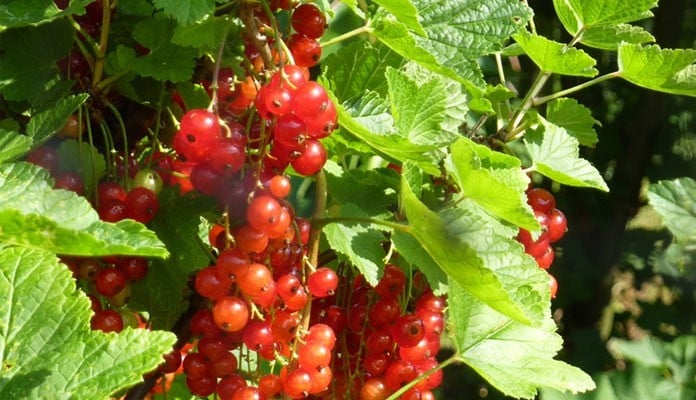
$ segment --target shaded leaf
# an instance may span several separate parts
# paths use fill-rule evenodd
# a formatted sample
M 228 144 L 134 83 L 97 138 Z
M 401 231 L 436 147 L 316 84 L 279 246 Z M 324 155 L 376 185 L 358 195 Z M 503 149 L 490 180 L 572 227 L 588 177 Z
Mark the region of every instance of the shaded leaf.
M 0 397 L 9 399 L 30 398 L 108 398 L 117 391 L 141 382 L 143 374 L 154 369 L 161 361 L 161 356 L 170 351 L 176 339 L 173 333 L 128 328 L 117 334 L 89 330 L 90 302 L 83 292 L 77 290 L 71 272 L 51 253 L 39 250 L 12 248 L 0 251 L 0 356 L 3 368 L 0 374 Z
M 57 60 L 68 54 L 73 43 L 74 37 L 74 30 L 66 21 L 58 20 L 53 22 L 33 27 L 20 28 L 8 30 L 0 33 L 0 51 L 3 55 L 0 64 L 0 91 L 6 100 L 28 101 L 33 104 L 38 104 L 46 101 L 45 94 L 57 85 L 58 77 Z
M 180 46 L 172 43 L 172 39 L 176 25 L 175 21 L 158 18 L 151 18 L 136 24 L 133 30 L 133 36 L 141 45 L 150 50 L 149 54 L 136 58 L 133 62 L 134 71 L 143 76 L 154 78 L 158 80 L 176 82 L 188 80 L 192 74 L 197 52 L 194 48 Z
M 216 51 L 220 46 L 221 38 L 225 37 L 229 30 L 234 27 L 241 30 L 241 27 L 232 23 L 228 17 L 223 17 L 212 16 L 198 21 L 190 25 L 178 25 L 175 29 L 172 39 L 172 43 L 182 46 L 205 50 L 206 51 Z M 234 38 L 234 35 L 229 36 Z
M 684 177 L 670 181 L 660 181 L 649 186 L 648 191 L 648 199 L 650 204 L 662 217 L 664 223 L 667 227 L 678 240 L 696 241 L 696 182 L 693 178 Z
M 368 92 L 377 94 L 380 98 L 387 95 L 387 83 L 385 77 L 385 71 L 387 67 L 397 68 L 403 63 L 403 59 L 388 47 L 378 43 L 374 45 L 368 42 L 356 42 L 329 56 L 322 63 L 322 75 L 321 79 L 325 79 L 325 86 L 331 87 L 334 94 L 342 103 L 359 97 Z
M 100 154 L 96 148 L 91 146 L 87 143 L 72 139 L 62 141 L 58 148 L 60 167 L 61 171 L 66 171 L 77 172 L 81 176 L 85 190 L 88 195 L 92 193 L 92 189 L 96 187 L 97 183 L 103 178 L 106 172 L 106 163 L 104 157 Z
M 375 286 L 382 276 L 385 262 L 385 253 L 381 243 L 385 238 L 383 231 L 387 229 L 383 227 L 369 224 L 343 222 L 327 224 L 322 230 L 331 248 L 339 254 L 339 258 L 345 259 L 357 268 L 369 284 Z M 369 215 L 353 204 L 347 203 L 340 206 L 331 208 L 331 217 L 348 217 L 367 218 Z
M 606 50 L 616 50 L 620 43 L 642 44 L 655 42 L 655 38 L 652 34 L 641 27 L 625 24 L 612 25 L 600 26 L 595 27 L 583 33 L 582 39 L 582 43 L 588 46 Z
M 57 18 L 74 14 L 79 15 L 84 14 L 84 7 L 94 0 L 71 0 L 65 10 L 60 10 L 54 3 L 43 0 L 4 0 L 0 8 L 0 32 L 8 28 L 20 27 L 30 25 L 36 25 L 49 22 Z
M 210 250 L 198 239 L 198 230 L 201 214 L 214 208 L 210 199 L 179 196 L 175 189 L 166 189 L 159 193 L 160 209 L 150 225 L 172 254 L 165 260 L 153 260 L 147 277 L 133 286 L 129 306 L 137 310 L 145 310 L 149 312 L 151 325 L 157 329 L 170 329 L 188 305 L 186 298 L 188 281 L 194 272 L 205 267 L 211 262 Z
M 59 100 L 50 108 L 32 117 L 27 125 L 26 134 L 33 139 L 33 143 L 34 147 L 38 146 L 46 141 L 61 129 L 65 124 L 69 116 L 76 112 L 79 106 L 83 104 L 89 97 L 87 94 L 81 94 L 66 97 Z
M 31 149 L 33 140 L 30 137 L 14 132 L 7 131 L 0 128 L 0 163 L 11 161 L 20 157 L 25 154 Z
M 191 0 L 187 1 L 171 0 L 154 0 L 154 6 L 163 10 L 164 14 L 168 15 L 174 18 L 182 25 L 189 25 L 202 19 L 215 11 L 215 0 Z

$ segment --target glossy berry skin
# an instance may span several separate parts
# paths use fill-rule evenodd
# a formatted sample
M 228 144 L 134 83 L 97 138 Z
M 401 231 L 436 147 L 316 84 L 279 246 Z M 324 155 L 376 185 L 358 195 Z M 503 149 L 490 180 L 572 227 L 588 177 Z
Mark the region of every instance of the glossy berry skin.
M 321 58 L 322 50 L 320 43 L 315 39 L 299 34 L 294 34 L 289 41 L 288 46 L 297 65 L 299 66 L 308 68 L 317 65 Z
M 91 328 L 94 330 L 100 330 L 104 332 L 120 332 L 123 328 L 123 320 L 120 314 L 113 310 L 101 310 L 96 312 L 92 317 L 91 322 Z
M 142 223 L 148 223 L 153 219 L 159 209 L 159 203 L 154 192 L 143 187 L 135 187 L 127 194 L 125 202 L 127 210 L 128 217 Z
M 220 127 L 217 116 L 212 112 L 202 109 L 194 109 L 189 111 L 182 117 L 179 130 L 175 136 L 173 145 L 176 152 L 186 158 L 187 161 L 192 161 L 197 162 L 202 161 L 207 157 L 209 150 L 219 142 L 220 138 Z
M 58 151 L 51 147 L 46 146 L 42 146 L 30 152 L 27 156 L 27 162 L 40 166 L 46 169 L 52 173 L 54 173 L 58 170 L 59 164 Z
M 297 157 L 291 159 L 291 166 L 300 174 L 306 176 L 313 176 L 321 170 L 327 159 L 327 153 L 322 143 L 317 140 L 311 139 L 306 141 L 300 153 Z
M 556 297 L 558 289 L 558 283 L 556 279 L 553 275 L 549 274 L 549 287 L 551 298 L 553 299 Z
M 329 296 L 333 294 L 338 286 L 339 280 L 338 275 L 331 268 L 321 267 L 309 275 L 308 282 L 308 287 L 312 295 L 319 298 Z
M 208 396 L 215 392 L 217 380 L 211 376 L 205 376 L 198 378 L 193 378 L 187 375 L 186 380 L 186 384 L 189 389 L 191 393 L 197 396 L 204 397 Z
M 549 214 L 556 206 L 554 196 L 550 192 L 545 189 L 541 188 L 532 188 L 527 191 L 527 195 L 528 203 L 534 211 L 539 211 L 545 214 Z
M 127 279 L 124 273 L 120 270 L 116 268 L 103 268 L 96 272 L 94 283 L 96 290 L 103 296 L 110 297 L 115 295 L 123 290 L 127 283 Z
M 394 339 L 397 344 L 402 347 L 411 347 L 417 345 L 425 335 L 425 327 L 423 322 L 417 315 L 411 314 L 404 314 L 396 320 L 392 326 L 391 332 Z
M 564 213 L 554 207 L 548 215 L 548 238 L 550 243 L 554 243 L 562 238 L 567 230 L 567 221 Z
M 326 28 L 326 18 L 320 9 L 312 3 L 306 3 L 297 7 L 292 13 L 291 22 L 293 28 L 297 32 L 311 38 L 316 39 L 322 36 Z
M 267 231 L 275 226 L 280 219 L 281 207 L 280 203 L 272 196 L 266 195 L 257 195 L 252 200 L 247 209 L 246 214 L 248 224 L 254 228 L 261 231 Z
M 218 326 L 225 331 L 230 332 L 237 332 L 244 328 L 248 322 L 250 313 L 247 304 L 243 300 L 235 296 L 226 296 L 217 301 L 213 307 L 213 318 Z
M 57 175 L 55 181 L 54 188 L 59 189 L 63 189 L 71 191 L 79 195 L 84 195 L 84 187 L 82 179 L 80 175 L 74 172 L 65 172 Z

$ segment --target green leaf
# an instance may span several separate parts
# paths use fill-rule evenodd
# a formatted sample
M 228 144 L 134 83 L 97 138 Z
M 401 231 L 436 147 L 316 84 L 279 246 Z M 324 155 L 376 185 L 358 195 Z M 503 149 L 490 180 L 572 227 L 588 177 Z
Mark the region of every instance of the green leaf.
M 14 132 L 7 131 L 3 129 L 0 129 L 0 163 L 11 161 L 27 153 L 32 148 L 32 140 L 30 137 Z
M 393 214 L 389 211 L 397 204 L 396 191 L 399 186 L 400 179 L 393 170 L 386 168 L 366 170 L 352 169 L 344 171 L 335 163 L 328 161 L 325 166 L 328 189 L 328 196 L 327 207 L 352 203 L 371 217 L 389 219 Z
M 151 51 L 148 55 L 136 58 L 133 62 L 134 71 L 143 76 L 154 78 L 161 81 L 167 81 L 177 82 L 189 80 L 193 72 L 197 51 L 193 48 L 181 46 L 172 43 L 172 39 L 176 25 L 176 21 L 158 18 L 151 18 L 136 24 L 133 31 L 133 37 L 142 45 Z
M 69 116 L 73 114 L 89 97 L 86 93 L 63 98 L 59 100 L 48 109 L 32 117 L 27 125 L 26 134 L 33 139 L 33 146 L 36 147 L 45 142 L 62 128 L 65 124 Z
M 0 242 L 10 245 L 39 249 L 45 249 L 61 254 L 83 256 L 100 256 L 116 254 L 164 257 L 169 254 L 157 237 L 143 225 L 132 220 L 122 220 L 115 224 L 102 222 L 96 212 L 85 198 L 70 191 L 52 189 L 47 172 L 41 168 L 27 163 L 0 164 L 0 237 Z
M 629 2 L 596 0 L 553 0 L 554 7 L 559 18 L 567 31 L 573 36 L 579 36 L 580 42 L 588 46 L 609 50 L 616 49 L 619 43 L 624 42 L 635 44 L 654 41 L 653 37 L 647 32 L 641 28 L 627 25 L 627 23 L 651 17 L 650 9 L 657 6 L 657 0 L 638 0 Z
M 421 23 L 427 36 L 415 36 L 417 44 L 435 57 L 439 65 L 454 70 L 458 76 L 478 84 L 482 88 L 481 74 L 476 61 L 482 56 L 490 54 L 501 49 L 503 44 L 508 38 L 525 24 L 532 14 L 531 10 L 522 2 L 511 0 L 415 0 L 414 4 L 417 8 Z
M 368 42 L 357 42 L 327 57 L 322 63 L 322 78 L 326 86 L 331 87 L 334 94 L 342 103 L 357 98 L 367 92 L 377 93 L 380 97 L 385 97 L 387 93 L 387 85 L 385 77 L 386 67 L 398 68 L 403 63 L 403 59 L 388 47 L 378 43 L 374 45 Z
M 91 313 L 89 301 L 83 292 L 77 290 L 71 272 L 52 254 L 46 251 L 16 248 L 0 250 L 0 356 L 3 367 L 0 377 L 0 397 L 8 399 L 33 398 L 110 398 L 115 392 L 141 382 L 143 374 L 152 370 L 161 362 L 161 356 L 170 351 L 176 340 L 176 336 L 169 332 L 126 329 L 119 334 L 90 331 L 89 322 Z
M 444 220 L 418 200 L 406 181 L 402 178 L 401 195 L 401 200 L 409 225 L 408 233 L 412 235 L 439 266 L 448 276 L 481 301 L 503 314 L 525 323 L 530 323 L 531 319 L 511 298 L 509 293 L 504 289 L 499 279 L 490 269 L 486 268 L 474 249 L 451 233 Z
M 189 25 L 201 20 L 215 11 L 215 0 L 191 0 L 187 1 L 171 0 L 154 0 L 154 6 L 157 8 L 162 9 L 165 14 L 174 18 L 182 25 Z
M 620 43 L 642 44 L 655 42 L 654 36 L 643 28 L 627 24 L 620 24 L 616 25 L 610 25 L 594 27 L 583 33 L 581 42 L 588 46 L 605 50 L 616 50 Z
M 581 145 L 592 147 L 597 143 L 598 139 L 596 131 L 594 129 L 594 125 L 600 123 L 592 117 L 590 109 L 578 103 L 575 99 L 567 98 L 561 98 L 548 103 L 546 110 L 546 119 L 550 122 L 565 129 L 567 133 L 576 138 Z
M 382 276 L 385 262 L 385 253 L 381 243 L 386 239 L 382 231 L 387 229 L 377 225 L 344 222 L 327 224 L 322 230 L 330 246 L 339 254 L 339 258 L 347 261 L 354 265 L 365 278 L 368 283 L 375 286 Z M 352 203 L 330 208 L 330 217 L 349 217 L 366 218 L 370 216 Z
M 0 33 L 0 51 L 3 55 L 3 59 L 0 65 L 0 90 L 5 100 L 28 101 L 32 104 L 38 104 L 45 101 L 46 93 L 56 86 L 59 77 L 56 61 L 69 53 L 74 37 L 74 29 L 65 21 L 59 20 L 54 22 L 40 25 L 36 27 L 27 27 L 8 30 Z
M 530 325 L 537 325 L 543 320 L 544 314 L 549 308 L 548 276 L 541 270 L 532 258 L 525 253 L 521 244 L 514 238 L 518 232 L 517 228 L 504 223 L 482 211 L 480 207 L 471 200 L 467 199 L 458 203 L 456 208 L 446 209 L 438 214 L 446 224 L 448 235 L 456 240 L 469 246 L 475 251 L 477 256 L 485 267 L 493 272 L 516 306 L 520 308 L 530 320 Z
M 404 259 L 414 266 L 424 274 L 431 288 L 436 295 L 448 294 L 448 279 L 447 275 L 413 236 L 403 232 L 395 231 L 390 235 L 395 249 Z
M 524 141 L 527 149 L 533 161 L 533 166 L 536 171 L 559 183 L 571 186 L 595 188 L 604 191 L 609 191 L 608 187 L 598 171 L 586 160 L 579 157 L 579 141 L 569 134 L 565 129 L 545 121 L 543 121 L 536 129 L 530 130 L 526 133 Z
M 398 135 L 389 133 L 394 127 L 382 123 L 373 127 L 383 130 L 376 132 L 365 127 L 360 120 L 356 119 L 352 114 L 358 113 L 358 118 L 372 118 L 383 114 L 379 108 L 375 109 L 378 114 L 370 114 L 370 110 L 366 107 L 356 112 L 347 112 L 342 105 L 337 105 L 339 126 L 343 127 L 340 132 L 348 132 L 369 146 L 375 151 L 389 158 L 400 161 L 405 161 L 410 160 L 418 163 L 419 166 L 425 169 L 430 173 L 437 174 L 438 169 L 431 157 L 426 154 L 436 148 L 436 146 L 430 145 L 420 145 L 413 143 Z
M 694 63 L 696 59 L 696 50 L 690 49 L 661 49 L 658 45 L 644 46 L 624 43 L 619 46 L 618 55 L 619 73 L 621 77 L 634 84 L 645 88 L 662 92 L 696 97 L 696 67 Z
M 623 42 L 637 44 L 654 42 L 655 38 L 643 28 L 627 24 L 642 19 L 652 17 L 651 8 L 657 6 L 657 0 L 617 1 L 608 2 L 601 0 L 554 0 L 553 4 L 559 19 L 569 33 L 578 38 L 580 42 L 587 46 L 608 50 L 616 50 L 617 46 Z
M 513 320 L 495 311 L 464 289 L 452 279 L 449 284 L 450 290 L 448 299 L 449 309 L 449 331 L 456 345 L 458 358 L 476 371 L 491 384 L 506 395 L 518 398 L 533 399 L 539 386 L 544 386 L 575 393 L 594 389 L 595 385 L 591 378 L 579 369 L 553 358 L 562 346 L 562 339 L 555 331 L 556 327 L 547 310 L 542 326 L 528 326 Z
M 659 368 L 665 366 L 666 350 L 662 341 L 654 337 L 648 336 L 643 339 L 638 341 L 633 341 L 611 338 L 607 344 L 608 349 L 613 353 L 620 355 L 620 357 L 646 366 Z
M 221 40 L 234 25 L 239 31 L 241 27 L 232 23 L 227 16 L 218 17 L 212 16 L 196 22 L 190 25 L 181 25 L 177 26 L 172 37 L 172 43 L 182 46 L 205 50 L 211 52 L 216 51 L 220 46 Z M 230 34 L 230 38 L 235 36 Z
M 181 97 L 187 109 L 201 108 L 205 108 L 210 104 L 211 100 L 205 88 L 200 84 L 196 84 L 189 82 L 179 82 L 176 86 L 177 91 Z
M 583 51 L 551 40 L 539 35 L 533 34 L 526 31 L 521 31 L 514 36 L 515 41 L 520 45 L 525 52 L 543 72 L 574 76 L 593 77 L 597 75 L 598 71 L 594 67 L 597 61 Z
M 397 18 L 397 20 L 414 32 L 422 36 L 426 36 L 427 34 L 421 25 L 418 20 L 418 11 L 415 7 L 412 2 L 400 0 L 375 0 L 375 2 Z
M 97 184 L 106 173 L 106 163 L 103 157 L 96 148 L 91 146 L 87 143 L 71 139 L 62 141 L 58 148 L 58 152 L 61 171 L 69 171 L 79 173 L 82 179 L 88 197 Z
M 190 277 L 194 272 L 208 265 L 211 261 L 209 251 L 198 237 L 198 228 L 200 221 L 200 215 L 214 207 L 210 199 L 180 196 L 175 189 L 164 189 L 159 195 L 160 209 L 150 225 L 171 253 L 169 258 L 162 260 L 153 260 L 146 278 L 132 286 L 132 295 L 128 305 L 134 309 L 146 311 L 150 314 L 150 322 L 155 329 L 170 329 L 189 304 L 186 300 L 187 284 Z
M 540 226 L 535 217 L 531 207 L 527 204 L 524 192 L 529 183 L 529 179 L 522 169 L 520 159 L 493 151 L 485 146 L 477 144 L 465 137 L 450 145 L 450 162 L 446 166 L 461 189 L 463 196 L 472 200 L 491 213 L 504 220 L 528 230 L 533 231 L 539 230 Z
M 649 186 L 648 193 L 648 198 L 650 205 L 654 208 L 656 212 L 662 216 L 664 224 L 678 240 L 692 241 L 696 241 L 696 182 L 693 178 L 684 177 L 670 181 L 660 181 Z
M 12 28 L 39 24 L 49 22 L 62 16 L 75 14 L 80 15 L 84 13 L 84 7 L 94 0 L 76 0 L 70 1 L 68 6 L 65 10 L 61 10 L 52 2 L 44 0 L 4 0 L 2 6 L 0 6 L 0 32 L 8 28 Z
M 400 135 L 407 138 L 414 143 L 428 145 L 443 146 L 453 142 L 458 137 L 457 128 L 463 123 L 467 109 L 461 107 L 465 102 L 465 96 L 455 91 L 459 86 L 448 86 L 445 78 L 426 71 L 417 74 L 397 70 L 390 67 L 386 69 L 386 79 L 389 87 L 388 94 L 391 104 L 391 113 L 394 117 L 396 129 Z

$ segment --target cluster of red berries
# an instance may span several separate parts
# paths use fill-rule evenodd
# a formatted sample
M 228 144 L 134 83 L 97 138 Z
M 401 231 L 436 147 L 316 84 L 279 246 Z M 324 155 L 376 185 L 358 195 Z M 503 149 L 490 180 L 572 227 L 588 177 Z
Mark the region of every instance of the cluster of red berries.
M 130 284 L 141 280 L 147 275 L 149 267 L 147 259 L 140 257 L 107 257 L 101 258 L 61 257 L 61 261 L 69 267 L 73 274 L 92 302 L 92 309 L 94 313 L 91 320 L 92 329 L 108 332 L 120 332 L 124 326 L 123 313 L 131 313 L 124 308 L 130 297 L 131 291 Z
M 80 175 L 74 171 L 65 171 L 60 168 L 59 154 L 56 148 L 50 145 L 45 145 L 35 149 L 27 155 L 26 161 L 39 166 L 47 170 L 54 179 L 54 188 L 70 190 L 80 195 L 84 194 L 84 186 L 83 181 Z
M 532 188 L 527 191 L 528 204 L 532 207 L 536 218 L 542 228 L 540 235 L 535 240 L 529 231 L 521 229 L 517 237 L 518 241 L 523 244 L 526 253 L 533 257 L 541 269 L 548 270 L 551 266 L 555 257 L 555 252 L 551 245 L 562 238 L 567 230 L 567 221 L 563 212 L 556 208 L 556 204 L 555 197 L 548 190 L 541 188 Z M 555 298 L 558 288 L 557 281 L 553 275 L 549 274 L 551 297 Z
M 103 20 L 103 0 L 96 0 L 86 5 L 86 11 L 84 15 L 78 15 L 72 16 L 80 28 L 79 39 L 86 40 L 85 34 L 91 39 L 98 40 L 101 31 Z M 88 83 L 91 78 L 91 68 L 89 63 L 86 58 L 76 46 L 71 51 L 68 56 L 58 61 L 58 66 L 63 75 L 78 82 L 82 82 L 84 87 Z M 59 9 L 63 10 L 68 7 L 69 0 L 54 0 L 54 2 Z
M 342 279 L 332 268 L 319 267 L 305 278 L 298 268 L 276 270 L 260 263 L 257 255 L 245 253 L 235 246 L 222 251 L 216 264 L 198 272 L 194 283 L 197 292 L 211 300 L 211 307 L 200 310 L 191 318 L 191 332 L 198 337 L 194 351 L 184 357 L 183 366 L 187 384 L 193 395 L 206 396 L 215 393 L 222 399 L 304 398 L 311 395 L 317 398 L 374 400 L 385 398 L 418 377 L 431 372 L 438 364 L 435 357 L 440 347 L 440 336 L 444 329 L 445 298 L 434 295 L 420 274 L 413 278 L 412 293 L 407 293 L 407 277 L 397 265 L 386 265 L 383 277 L 374 288 L 359 277 L 352 282 Z M 442 380 L 442 370 L 436 370 L 402 395 L 407 399 L 433 399 L 431 390 L 439 386 Z M 240 356 L 251 352 L 275 365 L 270 373 L 260 374 L 239 369 Z

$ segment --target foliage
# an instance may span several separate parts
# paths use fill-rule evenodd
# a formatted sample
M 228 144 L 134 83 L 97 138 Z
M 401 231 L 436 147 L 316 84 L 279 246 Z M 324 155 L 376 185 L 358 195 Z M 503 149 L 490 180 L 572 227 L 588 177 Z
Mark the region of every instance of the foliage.
M 667 94 L 696 97 L 696 50 L 661 48 L 647 29 L 633 23 L 651 17 L 656 1 L 620 2 L 553 0 L 557 18 L 571 39 L 565 43 L 537 32 L 531 7 L 517 0 L 453 0 L 347 1 L 319 3 L 332 31 L 320 42 L 326 54 L 311 73 L 326 89 L 336 109 L 338 126 L 322 143 L 330 154 L 320 173 L 305 174 L 293 163 L 292 194 L 283 202 L 313 223 L 300 270 L 315 269 L 320 259 L 346 282 L 360 275 L 373 288 L 384 278 L 386 265 L 399 264 L 405 271 L 411 291 L 421 273 L 436 295 L 448 295 L 447 333 L 454 352 L 436 368 L 464 363 L 507 397 L 531 399 L 544 387 L 543 398 L 610 398 L 663 398 L 678 391 L 680 399 L 693 398 L 694 337 L 684 335 L 667 344 L 651 336 L 640 342 L 611 340 L 610 350 L 633 363 L 630 369 L 595 376 L 596 384 L 588 374 L 558 358 L 564 346 L 553 316 L 548 274 L 520 238 L 523 231 L 540 241 L 547 227 L 529 200 L 528 189 L 540 183 L 609 192 L 606 176 L 586 155 L 599 144 L 598 121 L 590 108 L 569 95 L 620 79 L 635 86 Z M 219 116 L 229 137 L 233 121 L 247 138 L 244 172 L 226 176 L 240 186 L 253 179 L 251 194 L 263 192 L 264 157 L 279 158 L 269 136 L 275 119 L 253 131 L 265 104 L 251 99 L 239 115 L 222 96 L 225 83 L 236 97 L 247 77 L 258 94 L 291 56 L 284 36 L 292 32 L 291 11 L 270 9 L 270 1 L 81 1 L 60 8 L 57 1 L 10 1 L 0 7 L 0 255 L 2 314 L 0 325 L 0 393 L 13 398 L 54 392 L 57 397 L 103 398 L 131 390 L 160 364 L 162 355 L 191 341 L 190 314 L 213 303 L 196 294 L 198 273 L 216 260 L 243 226 L 250 197 L 236 203 L 212 198 L 224 189 L 188 191 L 182 181 L 195 185 L 192 169 L 163 170 L 157 157 L 178 155 L 177 134 L 186 111 L 205 108 Z M 109 304 L 123 315 L 145 319 L 147 328 L 105 334 L 89 330 L 90 313 L 84 293 L 95 290 L 73 266 L 77 286 L 61 261 L 91 257 L 120 260 L 126 256 L 148 257 L 149 275 L 131 286 L 128 304 Z M 651 184 L 646 197 L 675 239 L 654 261 L 682 271 L 692 268 L 696 239 L 695 182 L 688 177 Z M 99 201 L 98 182 L 118 180 L 129 191 L 144 185 L 128 168 L 152 171 L 166 181 L 152 219 L 137 221 L 135 213 L 118 222 L 105 222 Z M 537 72 L 521 96 L 509 89 L 516 78 L 506 76 L 502 57 L 524 57 Z M 47 146 L 56 149 L 60 162 L 53 171 L 35 165 L 34 152 Z M 54 186 L 64 173 L 77 173 L 84 184 L 83 196 Z M 280 356 L 244 372 L 251 382 L 262 372 L 277 372 L 287 359 Z M 91 36 L 84 21 L 96 12 L 101 31 Z M 207 237 L 211 226 L 222 227 L 224 247 Z M 393 399 L 418 383 L 426 374 L 390 394 Z M 64 131 L 71 116 L 78 120 L 74 137 Z M 354 29 L 338 25 L 344 16 L 358 23 Z M 412 305 L 409 291 L 401 301 L 402 312 Z M 254 261 L 265 262 L 273 256 L 259 251 Z M 229 70 L 236 81 L 217 80 Z M 302 310 L 306 330 L 311 306 Z M 604 58 L 616 59 L 616 66 L 597 62 Z M 497 66 L 497 77 L 485 64 Z M 554 81 L 552 93 L 541 94 Z M 668 371 L 672 380 L 659 379 Z

